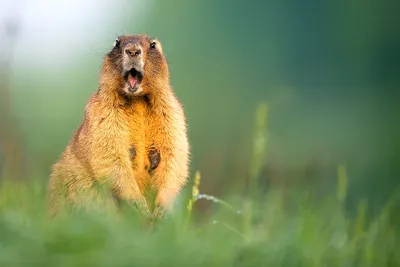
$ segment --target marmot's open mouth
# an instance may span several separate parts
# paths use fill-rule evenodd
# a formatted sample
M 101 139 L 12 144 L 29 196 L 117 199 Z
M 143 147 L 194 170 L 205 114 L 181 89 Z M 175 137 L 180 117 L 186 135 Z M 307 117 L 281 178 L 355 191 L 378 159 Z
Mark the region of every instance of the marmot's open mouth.
M 133 67 L 130 71 L 125 74 L 125 79 L 129 86 L 129 91 L 133 93 L 136 92 L 139 87 L 141 80 L 142 82 L 143 74 L 139 71 L 138 71 L 134 68 Z

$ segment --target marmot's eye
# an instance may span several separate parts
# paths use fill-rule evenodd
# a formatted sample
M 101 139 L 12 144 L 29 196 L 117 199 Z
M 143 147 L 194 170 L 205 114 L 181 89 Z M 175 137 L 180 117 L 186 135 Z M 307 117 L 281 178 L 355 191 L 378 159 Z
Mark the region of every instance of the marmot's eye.
M 152 42 L 150 45 L 151 48 L 155 48 L 156 46 L 156 42 Z
M 113 46 L 119 47 L 120 45 L 120 40 L 118 39 L 115 40 L 115 45 Z

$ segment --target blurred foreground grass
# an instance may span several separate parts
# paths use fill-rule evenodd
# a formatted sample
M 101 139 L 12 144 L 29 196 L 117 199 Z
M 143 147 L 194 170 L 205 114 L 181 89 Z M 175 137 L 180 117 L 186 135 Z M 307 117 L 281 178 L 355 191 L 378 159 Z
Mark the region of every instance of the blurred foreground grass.
M 267 146 L 267 106 L 263 103 L 257 111 L 252 164 L 250 170 L 247 195 L 225 195 L 226 201 L 204 194 L 200 189 L 201 184 L 200 173 L 196 173 L 189 197 L 185 192 L 178 201 L 173 214 L 153 232 L 144 230 L 143 223 L 131 210 L 123 210 L 122 216 L 117 216 L 111 210 L 101 209 L 88 214 L 76 212 L 66 217 L 50 220 L 46 216 L 45 185 L 42 180 L 29 179 L 25 184 L 3 180 L 0 189 L 0 266 L 375 266 L 400 266 L 400 254 L 399 229 L 400 215 L 399 194 L 393 195 L 377 216 L 370 218 L 368 214 L 368 200 L 360 201 L 355 219 L 346 212 L 345 203 L 347 195 L 348 179 L 345 165 L 338 166 L 336 194 L 317 196 L 303 187 L 294 187 L 287 189 L 271 188 L 263 194 L 257 185 Z M 205 215 L 195 209 L 197 201 L 213 201 L 212 212 Z

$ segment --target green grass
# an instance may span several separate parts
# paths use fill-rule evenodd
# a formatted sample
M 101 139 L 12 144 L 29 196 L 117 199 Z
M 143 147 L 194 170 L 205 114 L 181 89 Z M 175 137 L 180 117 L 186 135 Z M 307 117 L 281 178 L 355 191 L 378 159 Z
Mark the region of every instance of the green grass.
M 267 106 L 263 103 L 257 112 L 252 165 L 249 170 L 250 180 L 246 196 L 234 193 L 223 196 L 226 201 L 200 191 L 202 178 L 199 171 L 191 181 L 191 193 L 188 198 L 184 193 L 179 199 L 172 215 L 163 223 L 158 225 L 152 232 L 148 231 L 143 222 L 132 210 L 124 209 L 121 216 L 116 216 L 112 210 L 98 209 L 90 213 L 74 212 L 56 219 L 50 219 L 46 217 L 45 184 L 33 179 L 21 184 L 3 180 L 0 189 L 0 266 L 274 266 L 400 266 L 399 218 L 400 210 L 398 194 L 393 195 L 380 212 L 372 218 L 368 213 L 368 200 L 360 200 L 355 218 L 349 214 L 345 205 L 348 192 L 348 177 L 345 164 L 338 166 L 336 192 L 321 198 L 309 190 L 294 186 L 287 191 L 277 188 L 271 188 L 265 193 L 261 193 L 257 186 L 267 149 Z M 196 209 L 200 201 L 211 201 L 211 211 L 205 214 Z

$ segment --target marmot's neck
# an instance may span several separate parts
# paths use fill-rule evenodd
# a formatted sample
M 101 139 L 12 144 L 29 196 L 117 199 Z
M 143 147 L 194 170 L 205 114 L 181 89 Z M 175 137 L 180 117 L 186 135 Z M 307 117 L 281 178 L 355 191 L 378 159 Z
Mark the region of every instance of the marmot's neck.
M 148 96 L 149 103 L 151 108 L 154 112 L 159 113 L 169 114 L 172 109 L 176 106 L 176 98 L 174 93 L 169 83 L 157 88 L 151 88 L 155 90 L 153 90 L 149 91 Z
M 126 106 L 130 101 L 129 99 L 122 96 L 118 90 L 119 90 L 120 87 L 112 85 L 114 84 L 104 83 L 100 82 L 99 85 L 97 92 L 97 97 L 100 102 L 105 104 L 106 106 L 115 107 L 117 108 L 122 106 Z
M 100 74 L 97 93 L 98 100 L 108 106 L 113 106 L 117 107 L 126 104 L 126 99 L 120 95 L 119 89 L 124 85 L 124 81 L 118 71 L 106 57 L 104 64 L 101 69 Z

